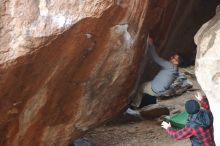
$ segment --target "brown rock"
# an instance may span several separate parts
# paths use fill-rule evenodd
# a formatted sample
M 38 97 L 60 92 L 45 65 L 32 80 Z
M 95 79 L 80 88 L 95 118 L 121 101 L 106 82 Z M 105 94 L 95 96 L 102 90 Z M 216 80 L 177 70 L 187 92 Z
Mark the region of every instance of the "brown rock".
M 149 105 L 145 107 L 141 108 L 140 113 L 141 117 L 148 118 L 157 118 L 163 115 L 169 115 L 169 109 L 165 106 L 157 104 L 151 104 L 153 105 Z
M 0 146 L 64 146 L 68 144 L 72 138 L 76 138 L 92 127 L 104 122 L 121 113 L 129 101 L 129 97 L 135 84 L 136 79 L 138 75 L 139 63 L 143 56 L 144 49 L 143 45 L 144 39 L 144 21 L 148 5 L 148 1 L 112 0 L 93 0 L 79 1 L 73 0 L 67 1 L 49 1 L 43 0 L 37 1 L 33 0 L 29 1 L 1 1 L 0 32 L 0 76 Z

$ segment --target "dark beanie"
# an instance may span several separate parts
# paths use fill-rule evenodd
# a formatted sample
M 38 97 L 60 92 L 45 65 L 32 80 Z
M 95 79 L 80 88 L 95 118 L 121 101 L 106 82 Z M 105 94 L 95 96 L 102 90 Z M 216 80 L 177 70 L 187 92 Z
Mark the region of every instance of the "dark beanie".
M 200 108 L 200 107 L 199 103 L 195 100 L 188 100 L 185 104 L 185 108 L 187 113 L 191 114 L 195 114 L 199 112 Z

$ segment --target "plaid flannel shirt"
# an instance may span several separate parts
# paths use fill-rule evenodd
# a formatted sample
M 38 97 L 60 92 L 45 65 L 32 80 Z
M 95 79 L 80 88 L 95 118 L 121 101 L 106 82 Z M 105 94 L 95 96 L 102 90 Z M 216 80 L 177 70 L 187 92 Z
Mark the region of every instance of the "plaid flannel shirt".
M 183 129 L 177 130 L 176 130 L 171 127 L 166 130 L 169 135 L 176 140 L 186 139 L 195 136 L 198 140 L 201 144 L 202 142 L 202 146 L 215 146 L 214 139 L 213 128 L 213 124 L 208 128 L 200 127 L 198 127 L 194 128 L 189 126 L 191 125 L 187 124 L 186 125 Z M 208 101 L 206 97 L 203 97 L 201 101 L 200 102 L 201 106 L 205 109 L 210 111 L 211 113 Z

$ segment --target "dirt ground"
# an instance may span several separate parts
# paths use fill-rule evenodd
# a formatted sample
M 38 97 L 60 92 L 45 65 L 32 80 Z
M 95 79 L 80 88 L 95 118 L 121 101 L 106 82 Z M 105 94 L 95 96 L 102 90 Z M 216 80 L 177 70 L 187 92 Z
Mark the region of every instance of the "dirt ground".
M 191 146 L 189 140 L 175 141 L 169 137 L 161 127 L 160 128 L 161 121 L 157 119 L 151 120 L 142 119 L 124 114 L 122 114 L 117 118 L 112 121 L 93 130 L 87 133 L 85 136 L 90 142 L 92 146 Z M 180 96 L 179 96 L 164 100 L 159 100 L 158 103 L 165 105 L 172 111 L 178 110 L 183 111 L 184 109 L 184 104 L 186 100 L 194 98 L 195 93 L 200 89 L 198 84 L 194 75 L 194 67 L 192 66 L 190 67 L 181 69 L 181 72 L 185 72 L 187 76 L 193 83 L 193 88 L 191 88 L 196 90 L 188 91 Z

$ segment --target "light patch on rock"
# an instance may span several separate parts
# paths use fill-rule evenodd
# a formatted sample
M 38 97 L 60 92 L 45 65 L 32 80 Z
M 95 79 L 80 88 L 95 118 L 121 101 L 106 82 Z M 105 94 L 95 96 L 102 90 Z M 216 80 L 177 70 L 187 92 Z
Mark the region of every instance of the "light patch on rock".
M 76 129 L 80 131 L 87 131 L 88 129 L 88 125 L 89 125 L 96 120 L 97 120 L 96 117 L 93 118 L 89 120 L 85 120 L 84 118 L 88 116 L 93 114 L 94 111 L 90 109 L 95 109 L 96 105 L 92 104 L 91 104 L 89 108 L 89 109 L 88 111 L 88 107 L 78 111 L 77 115 L 75 117 L 75 122 L 76 120 L 75 127 Z M 83 107 L 86 102 L 82 101 L 90 98 L 90 96 L 87 92 L 85 95 L 84 93 L 84 98 L 82 98 L 82 99 L 79 104 L 80 104 L 81 107 Z M 86 113 L 85 111 L 86 109 Z M 86 87 L 86 84 L 85 85 Z
M 10 48 L 12 48 L 8 51 L 6 56 L 8 57 L 6 58 L 2 61 L 6 62 L 10 60 L 16 59 L 17 57 L 22 56 L 28 53 L 30 51 L 23 46 L 22 45 L 26 44 L 26 40 L 21 36 L 20 36 L 17 38 L 13 37 L 13 38 L 11 42 L 10 43 Z M 13 34 L 11 35 L 13 36 Z
M 131 36 L 129 32 L 128 31 L 128 24 L 124 24 L 120 25 L 117 25 L 111 28 L 112 36 L 115 37 L 113 36 L 118 37 L 120 34 L 123 38 L 123 45 L 126 46 L 127 49 L 131 48 L 132 44 L 133 46 L 134 41 Z
M 85 34 L 88 39 L 92 38 L 92 34 L 88 33 Z
M 14 17 L 16 13 L 16 1 L 9 1 L 9 14 L 12 16 L 10 17 Z
M 53 23 L 57 25 L 59 29 L 60 28 L 61 28 L 65 26 L 66 20 L 67 19 L 64 15 L 60 14 L 56 14 L 51 16 Z M 71 22 L 69 19 L 69 24 Z
M 84 35 L 88 38 L 86 39 L 90 39 L 92 43 L 90 47 L 86 49 L 89 51 L 92 51 L 94 48 L 96 44 L 96 42 L 94 38 L 94 35 L 90 33 L 87 33 Z
M 24 111 L 20 114 L 19 121 L 19 127 L 22 127 L 22 130 L 21 128 L 16 136 L 15 141 L 18 141 L 19 137 L 23 137 L 26 132 L 31 125 L 32 124 L 38 119 L 37 116 L 37 115 L 40 111 L 42 107 L 46 104 L 47 98 L 47 89 L 46 87 L 42 87 L 41 90 L 30 99 L 27 102 L 25 106 Z
M 38 17 L 38 19 L 34 21 L 30 24 L 25 27 L 24 27 L 23 31 L 24 36 L 37 37 L 46 37 L 51 35 L 51 33 L 57 34 L 61 33 L 65 30 L 72 26 L 73 24 L 77 22 L 79 18 L 78 18 L 71 16 L 66 15 L 61 13 L 50 13 L 50 12 L 46 15 L 48 16 L 42 16 Z
M 48 14 L 48 9 L 46 5 L 47 5 L 46 2 L 46 0 L 41 0 L 39 1 L 39 5 L 40 15 L 43 16 L 47 16 Z
M 114 40 L 119 40 L 115 43 L 111 43 L 110 47 L 113 47 L 113 50 L 121 51 L 124 53 L 119 53 L 120 55 L 115 54 L 114 60 L 118 60 L 119 61 L 124 60 L 122 61 L 126 62 L 127 66 L 130 66 L 128 65 L 133 63 L 132 62 L 133 58 L 132 60 L 134 54 L 133 53 L 133 45 L 135 41 L 135 40 L 128 31 L 128 24 L 124 24 L 120 25 L 117 25 L 111 28 L 111 38 Z M 123 67 L 118 67 L 121 69 L 123 69 Z M 119 62 L 116 64 L 120 64 Z M 121 62 L 121 64 L 125 64 L 123 63 Z M 115 76 L 114 78 L 116 78 Z M 115 45 L 112 45 L 113 44 Z

